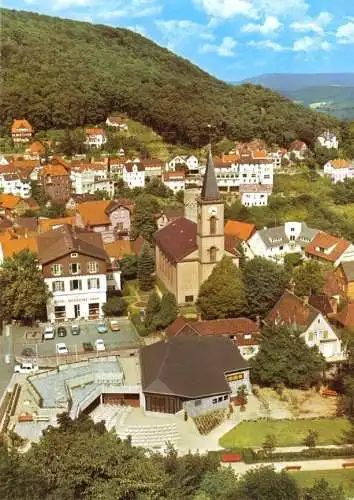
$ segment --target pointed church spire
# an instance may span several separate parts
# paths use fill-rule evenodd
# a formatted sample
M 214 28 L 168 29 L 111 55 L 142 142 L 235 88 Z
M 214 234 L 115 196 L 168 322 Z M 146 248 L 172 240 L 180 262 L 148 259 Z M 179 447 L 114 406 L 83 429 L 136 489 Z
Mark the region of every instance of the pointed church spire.
M 207 164 L 204 176 L 202 189 L 201 196 L 201 200 L 209 202 L 216 201 L 220 199 L 220 195 L 217 184 L 212 155 L 211 148 L 211 144 L 209 144 L 209 150 Z

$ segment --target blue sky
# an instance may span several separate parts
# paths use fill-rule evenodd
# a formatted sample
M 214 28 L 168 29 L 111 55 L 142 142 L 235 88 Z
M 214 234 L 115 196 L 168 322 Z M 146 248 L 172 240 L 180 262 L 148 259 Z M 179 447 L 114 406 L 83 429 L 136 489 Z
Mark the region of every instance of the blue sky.
M 234 81 L 264 73 L 285 72 L 343 72 L 354 71 L 354 0 L 48 0 L 4 0 L 3 7 L 40 12 L 45 14 L 133 29 L 195 63 L 212 74 L 224 80 Z

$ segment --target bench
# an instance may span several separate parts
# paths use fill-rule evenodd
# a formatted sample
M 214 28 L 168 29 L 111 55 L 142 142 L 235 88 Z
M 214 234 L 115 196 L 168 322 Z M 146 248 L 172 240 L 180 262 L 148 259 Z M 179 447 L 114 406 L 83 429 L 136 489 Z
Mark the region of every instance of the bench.
M 32 422 L 33 420 L 33 416 L 31 415 L 19 415 L 18 418 L 18 422 Z
M 300 465 L 287 465 L 289 466 L 285 466 L 284 469 L 286 471 L 297 471 L 301 470 L 302 466 Z
M 240 454 L 238 453 L 225 453 L 221 455 L 221 462 L 226 463 L 230 463 L 241 462 L 242 460 L 242 458 Z
M 346 462 L 342 464 L 342 467 L 345 469 L 350 468 L 354 468 L 354 461 L 350 462 Z
M 324 389 L 321 394 L 324 397 L 337 397 L 337 395 L 338 395 L 336 391 L 329 389 Z

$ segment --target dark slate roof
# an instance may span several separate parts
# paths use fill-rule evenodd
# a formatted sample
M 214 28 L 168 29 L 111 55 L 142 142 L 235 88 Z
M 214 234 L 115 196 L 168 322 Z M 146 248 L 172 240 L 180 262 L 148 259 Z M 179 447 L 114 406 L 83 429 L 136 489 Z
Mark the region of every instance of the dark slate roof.
M 220 200 L 220 195 L 216 179 L 211 149 L 209 149 L 208 159 L 206 168 L 203 180 L 203 184 L 201 194 L 201 201 L 216 201 Z
M 102 260 L 107 261 L 108 257 L 104 249 L 101 234 L 78 229 L 68 225 L 63 225 L 54 230 L 43 233 L 38 236 L 39 259 L 42 264 L 46 264 L 66 255 L 72 252 L 76 252 Z
M 334 312 L 328 296 L 324 294 L 320 295 L 311 295 L 309 298 L 309 304 L 318 310 L 325 316 L 329 314 Z
M 175 220 L 156 232 L 154 236 L 156 244 L 172 262 L 178 262 L 198 248 L 196 239 L 197 231 L 197 224 L 183 217 L 180 217 Z
M 235 344 L 229 339 L 222 337 L 185 336 L 181 335 L 165 341 L 161 341 L 145 347 L 141 351 L 142 386 L 145 393 L 167 394 L 194 399 L 202 397 L 231 392 L 225 377 L 225 373 L 248 369 L 248 363 L 244 360 Z

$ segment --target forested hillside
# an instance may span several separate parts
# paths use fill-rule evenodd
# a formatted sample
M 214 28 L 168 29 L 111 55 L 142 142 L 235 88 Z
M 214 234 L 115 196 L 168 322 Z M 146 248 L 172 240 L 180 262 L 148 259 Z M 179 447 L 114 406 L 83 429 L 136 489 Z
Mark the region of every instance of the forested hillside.
M 214 141 L 225 136 L 233 139 L 246 140 L 256 137 L 263 138 L 269 143 L 287 144 L 297 137 L 311 144 L 317 132 L 329 126 L 337 126 L 337 121 L 322 114 L 315 113 L 291 102 L 270 90 L 250 85 L 232 86 L 216 79 L 192 64 L 138 34 L 128 30 L 44 16 L 32 13 L 1 9 L 2 37 L 1 49 L 2 55 L 3 93 L 0 120 L 7 127 L 14 117 L 27 117 L 37 129 L 73 127 L 103 122 L 108 114 L 113 110 L 127 113 L 132 118 L 150 126 L 168 141 L 198 147 L 208 142 L 208 122 L 213 125 Z

